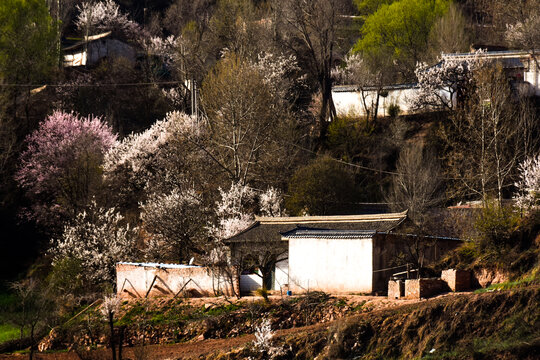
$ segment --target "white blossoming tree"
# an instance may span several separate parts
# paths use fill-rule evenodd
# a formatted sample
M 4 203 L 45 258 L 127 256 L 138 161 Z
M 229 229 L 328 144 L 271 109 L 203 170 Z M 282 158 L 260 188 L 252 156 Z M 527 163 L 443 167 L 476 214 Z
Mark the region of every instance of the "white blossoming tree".
M 138 24 L 128 18 L 128 16 L 121 11 L 119 5 L 112 0 L 105 0 L 100 2 L 85 2 L 77 6 L 79 13 L 75 21 L 75 25 L 77 29 L 83 32 L 85 37 L 95 34 L 96 32 L 113 31 L 118 32 L 127 37 L 136 38 L 140 35 L 141 30 Z
M 283 208 L 283 196 L 282 192 L 278 189 L 270 187 L 264 193 L 260 194 L 259 199 L 259 206 L 261 214 L 266 216 L 277 217 L 285 215 L 285 212 Z
M 232 183 L 228 190 L 219 189 L 221 200 L 217 202 L 215 211 L 218 221 L 218 226 L 210 229 L 215 238 L 222 240 L 234 235 L 248 227 L 253 222 L 254 218 L 250 214 L 248 209 L 252 206 L 255 196 L 255 192 L 247 186 L 239 183 Z
M 80 274 L 88 285 L 99 285 L 113 281 L 115 274 L 115 262 L 134 260 L 137 252 L 136 243 L 139 230 L 124 224 L 124 219 L 114 208 L 106 209 L 98 206 L 96 202 L 92 201 L 88 209 L 78 214 L 72 224 L 66 226 L 61 237 L 53 242 L 50 252 L 53 257 L 53 265 L 67 258 L 74 259 L 80 263 L 83 273 Z
M 255 338 L 254 345 L 257 350 L 262 353 L 267 355 L 271 360 L 279 356 L 284 354 L 283 349 L 271 343 L 274 336 L 274 333 L 271 328 L 271 321 L 267 318 L 262 320 L 261 324 L 255 327 Z
M 516 196 L 514 198 L 518 207 L 522 209 L 527 210 L 537 205 L 540 198 L 540 154 L 538 156 L 526 159 L 519 165 L 520 179 L 519 181 L 515 183 L 517 190 Z
M 190 141 L 204 133 L 204 126 L 194 117 L 176 111 L 168 113 L 165 119 L 158 121 L 147 130 L 137 134 L 132 134 L 125 138 L 105 155 L 103 169 L 104 178 L 115 204 L 123 209 L 129 208 L 138 209 L 139 203 L 146 201 L 147 197 L 154 193 L 161 194 L 167 194 L 176 188 L 183 186 L 188 180 L 185 174 L 187 163 L 193 163 L 200 167 L 204 162 L 200 157 L 198 151 Z
M 233 244 L 231 252 L 225 251 L 226 247 L 222 241 L 241 232 L 250 226 L 254 220 L 253 213 L 258 201 L 261 212 L 266 215 L 277 216 L 282 214 L 281 208 L 282 198 L 278 190 L 271 188 L 257 197 L 254 190 L 245 185 L 233 182 L 227 191 L 220 189 L 221 200 L 216 203 L 217 226 L 210 226 L 210 234 L 216 241 L 214 246 L 222 256 L 217 258 L 217 263 L 221 264 L 225 277 L 232 279 L 239 278 L 241 272 L 250 269 L 258 269 L 262 277 L 264 286 L 269 287 L 271 280 L 271 275 L 276 263 L 282 259 L 287 250 L 281 244 L 269 243 L 266 238 L 254 238 L 249 241 Z M 214 250 L 213 255 L 218 253 Z
M 201 254 L 206 232 L 206 219 L 205 212 L 201 197 L 193 188 L 185 190 L 175 189 L 167 194 L 154 194 L 145 202 L 141 204 L 141 214 L 142 226 L 151 238 L 150 245 L 147 249 L 147 260 L 162 261 L 187 261 L 195 253 Z
M 540 42 L 540 14 L 536 11 L 531 11 L 529 16 L 522 21 L 519 21 L 514 24 L 507 24 L 507 28 L 505 33 L 505 37 L 508 42 L 514 46 L 525 49 L 531 52 L 533 60 L 538 70 L 540 70 L 540 63 L 538 59 L 538 49 Z
M 418 80 L 418 91 L 411 100 L 413 108 L 419 109 L 424 108 L 428 108 L 444 110 L 454 110 L 461 97 L 466 93 L 467 89 L 473 78 L 473 73 L 483 65 L 484 61 L 482 58 L 483 50 L 479 50 L 470 55 L 459 57 L 455 57 L 443 56 L 438 64 L 431 66 L 424 63 L 419 63 L 415 70 L 415 74 Z

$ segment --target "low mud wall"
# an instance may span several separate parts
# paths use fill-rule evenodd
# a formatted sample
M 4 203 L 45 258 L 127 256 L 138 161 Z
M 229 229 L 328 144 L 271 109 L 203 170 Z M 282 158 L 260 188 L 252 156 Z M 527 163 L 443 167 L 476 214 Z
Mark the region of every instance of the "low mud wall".
M 137 298 L 167 296 L 183 296 L 194 297 L 211 296 L 223 294 L 230 296 L 234 295 L 233 286 L 238 287 L 237 281 L 233 284 L 226 279 L 214 273 L 210 268 L 198 266 L 169 264 L 135 263 L 118 263 L 116 267 L 117 277 L 117 295 L 124 298 Z

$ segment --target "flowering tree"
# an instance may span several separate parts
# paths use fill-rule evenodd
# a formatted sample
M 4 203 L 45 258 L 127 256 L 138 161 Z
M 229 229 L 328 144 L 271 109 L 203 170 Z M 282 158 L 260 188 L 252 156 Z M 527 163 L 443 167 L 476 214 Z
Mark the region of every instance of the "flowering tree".
M 100 166 L 105 152 L 115 144 L 116 138 L 111 129 L 99 118 L 91 115 L 85 118 L 72 113 L 55 111 L 31 134 L 26 139 L 27 148 L 22 154 L 20 160 L 21 164 L 15 178 L 21 187 L 25 189 L 32 202 L 30 217 L 45 225 L 55 225 L 56 221 L 66 217 L 73 217 L 85 206 L 92 195 L 101 182 L 101 175 Z
M 232 183 L 228 190 L 219 189 L 221 200 L 216 203 L 216 214 L 218 221 L 218 226 L 210 229 L 211 233 L 219 240 L 228 238 L 247 228 L 253 221 L 253 216 L 249 214 L 248 210 L 253 204 L 255 196 L 255 192 L 247 186 L 239 183 Z
M 248 269 L 258 268 L 262 277 L 264 286 L 268 286 L 272 279 L 271 275 L 276 263 L 283 258 L 287 251 L 281 244 L 269 244 L 266 238 L 254 239 L 250 241 L 235 244 L 231 255 L 226 251 L 222 251 L 225 247 L 221 241 L 237 234 L 250 226 L 254 220 L 253 214 L 257 198 L 255 191 L 247 186 L 237 183 L 232 183 L 229 190 L 219 189 L 221 198 L 216 204 L 217 226 L 210 226 L 210 234 L 216 241 L 214 246 L 218 250 L 213 252 L 213 255 L 218 255 L 214 262 L 224 265 L 225 278 L 238 278 L 241 272 Z M 261 212 L 266 215 L 276 216 L 282 214 L 281 207 L 282 200 L 280 192 L 275 189 L 271 188 L 258 197 Z
M 262 354 L 267 354 L 270 359 L 273 359 L 281 355 L 285 355 L 283 349 L 276 345 L 272 344 L 272 340 L 275 335 L 271 328 L 271 324 L 270 320 L 266 318 L 262 320 L 261 325 L 255 326 L 255 337 L 254 344 L 255 348 L 259 350 Z
M 259 208 L 261 213 L 266 216 L 277 217 L 285 215 L 285 212 L 283 208 L 283 196 L 282 192 L 278 189 L 270 187 L 264 193 L 260 194 L 259 199 Z
M 179 112 L 171 112 L 162 120 L 158 121 L 147 130 L 141 133 L 128 135 L 105 155 L 103 167 L 105 181 L 115 199 L 116 206 L 137 208 L 139 203 L 145 201 L 147 196 L 153 193 L 166 194 L 178 187 L 184 185 L 187 179 L 186 170 L 186 164 L 192 160 L 198 164 L 203 162 L 196 162 L 199 158 L 197 150 L 189 146 L 189 139 L 196 138 L 204 133 L 204 126 L 195 118 Z
M 104 297 L 103 302 L 101 309 L 101 312 L 105 319 L 108 323 L 110 332 L 110 346 L 112 354 L 112 359 L 116 360 L 116 345 L 114 339 L 114 322 L 117 314 L 120 308 L 121 301 L 117 296 L 113 295 Z M 119 349 L 118 351 L 121 356 L 121 350 L 122 344 L 120 340 Z
M 206 224 L 201 196 L 191 188 L 183 191 L 175 189 L 168 194 L 153 194 L 146 202 L 141 204 L 141 215 L 142 225 L 152 238 L 152 245 L 149 249 L 152 253 L 152 260 L 186 261 L 194 253 L 201 253 L 201 248 L 206 232 Z
M 129 261 L 135 259 L 136 251 L 136 243 L 138 232 L 138 228 L 132 228 L 124 223 L 124 218 L 113 208 L 106 209 L 98 206 L 96 202 L 92 201 L 88 209 L 78 214 L 72 224 L 65 227 L 62 236 L 53 242 L 50 252 L 53 257 L 53 265 L 67 258 L 76 260 L 80 263 L 85 284 L 97 285 L 113 281 L 115 274 L 115 264 L 119 261 Z
M 444 56 L 439 63 L 433 66 L 429 66 L 424 63 L 419 63 L 415 70 L 415 74 L 418 80 L 418 91 L 411 100 L 413 107 L 418 109 L 426 107 L 445 110 L 454 110 L 458 101 L 465 93 L 473 78 L 473 73 L 483 65 L 484 61 L 482 58 L 483 52 L 481 49 L 472 54 L 461 57 L 454 57 Z
M 539 156 L 528 158 L 519 165 L 520 179 L 515 185 L 517 189 L 517 193 L 514 198 L 517 206 L 523 209 L 528 209 L 536 205 L 540 197 L 540 154 Z
M 529 17 L 521 21 L 519 21 L 514 24 L 507 24 L 505 35 L 506 40 L 511 44 L 528 50 L 532 53 L 534 62 L 535 62 L 537 69 L 540 69 L 540 64 L 537 58 L 538 44 L 540 44 L 540 16 L 537 11 L 531 10 Z
M 75 24 L 78 30 L 83 31 L 86 37 L 90 35 L 94 32 L 112 31 L 116 31 L 128 36 L 138 36 L 141 31 L 139 25 L 133 21 L 129 20 L 128 16 L 120 11 L 119 5 L 112 0 L 106 0 L 99 2 L 85 2 L 77 6 L 79 13 L 75 21 Z

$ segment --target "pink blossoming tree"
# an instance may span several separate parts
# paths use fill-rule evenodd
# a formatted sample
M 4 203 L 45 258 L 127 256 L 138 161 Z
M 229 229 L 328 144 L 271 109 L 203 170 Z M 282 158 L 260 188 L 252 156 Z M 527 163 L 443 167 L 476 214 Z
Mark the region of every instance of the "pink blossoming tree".
M 26 140 L 27 148 L 21 155 L 19 169 L 15 177 L 20 186 L 25 190 L 32 203 L 29 213 L 29 217 L 46 226 L 52 226 L 51 231 L 56 226 L 60 226 L 63 220 L 72 218 L 86 206 L 89 200 L 101 182 L 101 172 L 100 168 L 105 152 L 115 144 L 116 138 L 110 127 L 99 118 L 94 116 L 80 117 L 73 113 L 54 111 Z

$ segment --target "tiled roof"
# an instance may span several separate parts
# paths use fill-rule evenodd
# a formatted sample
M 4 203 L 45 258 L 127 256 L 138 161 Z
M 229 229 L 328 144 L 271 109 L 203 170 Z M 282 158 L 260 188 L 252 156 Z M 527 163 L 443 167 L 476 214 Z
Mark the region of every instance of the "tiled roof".
M 116 264 L 121 265 L 127 265 L 144 267 L 165 268 L 163 269 L 184 268 L 191 268 L 200 267 L 195 265 L 177 264 L 155 263 L 146 263 L 126 262 L 119 262 Z
M 293 239 L 307 238 L 326 239 L 361 239 L 370 238 L 374 236 L 377 232 L 372 230 L 346 230 L 324 229 L 302 228 L 298 228 L 281 234 L 284 240 Z
M 225 240 L 225 243 L 248 242 L 254 242 L 281 241 L 281 234 L 295 229 L 301 227 L 315 229 L 356 230 L 384 232 L 388 232 L 393 230 L 405 220 L 407 216 L 407 211 L 399 213 L 391 213 L 359 215 L 321 216 L 289 217 L 256 217 L 255 221 L 251 226 L 235 235 Z

